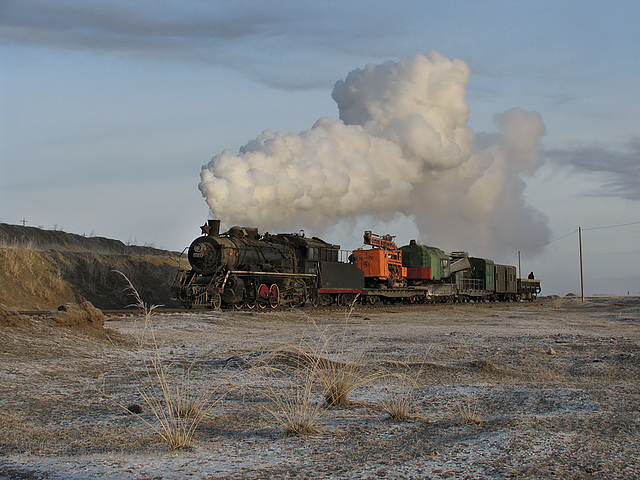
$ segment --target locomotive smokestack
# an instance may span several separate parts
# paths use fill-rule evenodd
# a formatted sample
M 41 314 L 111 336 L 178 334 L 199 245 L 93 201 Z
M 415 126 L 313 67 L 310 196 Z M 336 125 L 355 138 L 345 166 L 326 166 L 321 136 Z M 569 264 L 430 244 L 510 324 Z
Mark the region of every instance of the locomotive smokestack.
M 218 219 L 209 219 L 208 222 L 209 229 L 208 234 L 210 236 L 218 236 L 220 231 L 220 222 L 222 222 Z

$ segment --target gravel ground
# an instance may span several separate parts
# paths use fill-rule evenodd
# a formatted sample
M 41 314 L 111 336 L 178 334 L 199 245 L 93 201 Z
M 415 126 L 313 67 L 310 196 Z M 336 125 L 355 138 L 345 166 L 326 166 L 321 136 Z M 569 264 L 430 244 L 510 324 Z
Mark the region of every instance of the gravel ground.
M 154 315 L 148 322 L 141 316 L 107 318 L 104 326 L 60 325 L 47 317 L 19 319 L 0 316 L 0 479 L 58 479 L 367 478 L 502 479 L 640 478 L 640 298 L 632 297 L 576 299 L 542 299 L 529 303 L 357 307 L 352 311 L 301 310 L 283 311 L 213 311 Z M 198 404 L 194 431 L 188 447 L 174 449 L 157 433 L 164 406 L 153 366 L 160 365 L 170 393 Z M 355 385 L 342 405 L 326 406 L 318 366 L 329 364 L 348 369 Z M 288 434 L 287 422 L 276 416 L 292 401 L 314 411 L 312 434 Z M 391 420 L 387 410 L 394 400 L 405 400 L 407 419 Z M 130 414 L 124 407 L 136 404 L 143 409 L 139 415 Z

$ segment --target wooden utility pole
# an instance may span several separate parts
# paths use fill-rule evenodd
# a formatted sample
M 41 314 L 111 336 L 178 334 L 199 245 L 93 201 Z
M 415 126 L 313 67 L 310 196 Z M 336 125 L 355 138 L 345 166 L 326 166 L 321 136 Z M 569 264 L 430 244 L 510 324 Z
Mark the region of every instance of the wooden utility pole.
M 521 253 L 522 252 L 518 251 L 518 277 L 521 278 L 522 278 L 521 269 Z
M 579 227 L 579 250 L 580 272 L 581 294 L 581 298 L 584 303 L 584 287 L 583 266 L 582 241 L 581 228 L 582 227 Z

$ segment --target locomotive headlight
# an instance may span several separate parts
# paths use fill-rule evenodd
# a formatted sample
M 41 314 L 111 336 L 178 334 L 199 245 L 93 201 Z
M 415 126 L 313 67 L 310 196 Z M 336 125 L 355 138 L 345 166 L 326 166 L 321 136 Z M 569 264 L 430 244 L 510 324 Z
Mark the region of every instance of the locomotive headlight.
M 194 258 L 203 258 L 207 250 L 205 245 L 200 243 L 195 243 L 197 244 L 193 245 L 193 250 L 192 254 Z

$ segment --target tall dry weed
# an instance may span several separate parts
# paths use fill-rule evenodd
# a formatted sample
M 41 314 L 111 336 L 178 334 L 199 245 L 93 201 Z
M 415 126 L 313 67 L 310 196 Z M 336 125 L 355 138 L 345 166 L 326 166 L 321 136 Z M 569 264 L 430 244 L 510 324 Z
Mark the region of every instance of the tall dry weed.
M 313 377 L 303 371 L 293 373 L 284 387 L 276 387 L 274 383 L 268 381 L 265 391 L 272 404 L 265 409 L 284 429 L 288 435 L 306 435 L 320 433 L 318 424 L 326 408 L 314 390 Z M 264 372 L 280 374 L 286 373 L 279 369 L 274 369 L 270 367 Z
M 153 312 L 161 305 L 150 305 L 144 302 L 136 288 L 123 272 L 117 271 L 127 282 L 126 292 L 135 300 L 130 306 L 136 307 L 144 318 L 144 331 L 139 340 L 139 348 L 143 348 L 148 341 L 150 345 L 151 356 L 145 363 L 146 376 L 137 389 L 156 422 L 148 420 L 138 413 L 135 414 L 166 442 L 171 449 L 190 448 L 193 443 L 193 438 L 198 427 L 223 397 L 218 393 L 215 383 L 207 382 L 203 383 L 193 381 L 190 376 L 190 368 L 177 374 L 169 363 L 163 360 L 152 320 Z M 123 408 L 129 409 L 123 405 L 119 405 Z

